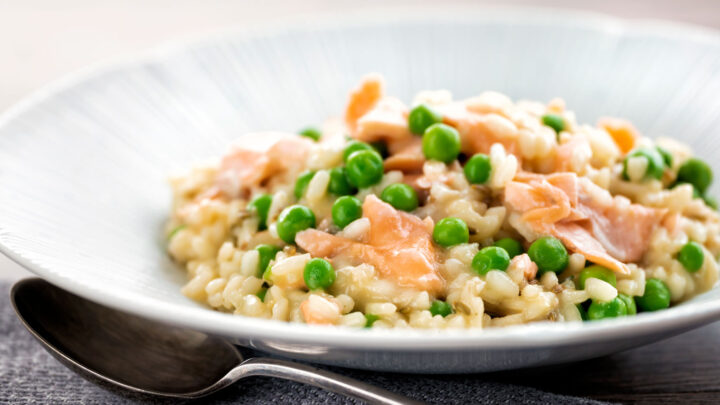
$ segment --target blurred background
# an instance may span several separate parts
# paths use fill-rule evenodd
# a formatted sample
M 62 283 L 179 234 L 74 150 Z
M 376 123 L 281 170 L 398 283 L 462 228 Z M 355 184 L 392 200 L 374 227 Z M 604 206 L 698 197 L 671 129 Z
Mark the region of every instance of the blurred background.
M 421 0 L 366 0 L 361 2 L 348 0 L 309 0 L 299 1 L 283 0 L 249 1 L 227 0 L 126 0 L 120 1 L 98 0 L 0 0 L 0 113 L 29 93 L 53 80 L 93 63 L 142 51 L 171 40 L 234 27 L 255 26 L 285 18 L 296 18 L 305 14 L 324 13 L 340 13 L 346 16 L 354 11 L 373 9 L 391 9 L 395 12 L 438 4 L 437 2 Z M 699 25 L 720 30 L 720 0 L 612 0 L 596 1 L 574 0 L 550 0 L 458 1 L 443 1 L 443 7 L 475 5 L 489 7 L 525 6 L 540 7 L 560 7 L 599 12 L 629 19 L 662 19 Z M 29 274 L 0 254 L 0 279 L 15 279 Z

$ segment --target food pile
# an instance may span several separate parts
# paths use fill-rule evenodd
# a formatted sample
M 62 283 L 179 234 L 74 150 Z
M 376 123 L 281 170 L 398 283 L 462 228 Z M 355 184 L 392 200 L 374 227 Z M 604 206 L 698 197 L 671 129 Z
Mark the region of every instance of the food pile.
M 591 321 L 665 309 L 711 288 L 718 279 L 717 255 L 720 251 L 720 222 L 715 201 L 708 193 L 713 171 L 684 145 L 672 139 L 643 137 L 627 120 L 605 117 L 595 126 L 579 124 L 560 98 L 546 103 L 513 100 L 491 91 L 468 99 L 454 100 L 448 91 L 421 91 L 409 106 L 385 93 L 382 77 L 369 74 L 350 94 L 343 121 L 329 120 L 321 129 L 309 128 L 297 134 L 264 133 L 244 135 L 221 160 L 196 167 L 188 173 L 172 179 L 174 201 L 168 227 L 168 252 L 187 269 L 189 280 L 182 293 L 221 311 L 276 320 L 364 328 L 480 328 L 544 321 Z

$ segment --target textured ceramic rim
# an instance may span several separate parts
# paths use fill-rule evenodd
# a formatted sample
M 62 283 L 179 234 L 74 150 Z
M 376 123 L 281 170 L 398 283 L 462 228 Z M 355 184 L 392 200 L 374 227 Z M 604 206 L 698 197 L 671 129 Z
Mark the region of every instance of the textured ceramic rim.
M 19 264 L 62 288 L 103 304 L 162 322 L 185 326 L 225 336 L 329 346 L 343 348 L 403 351 L 497 349 L 554 346 L 574 343 L 664 332 L 686 328 L 698 323 L 720 318 L 720 299 L 688 303 L 660 312 L 591 323 L 541 323 L 484 330 L 360 330 L 353 328 L 313 326 L 232 315 L 201 308 L 181 307 L 139 294 L 89 288 L 81 283 L 46 270 L 0 243 L 0 251 Z M 610 35 L 642 35 L 716 44 L 720 44 L 720 31 L 686 24 L 653 20 L 633 20 L 629 22 L 599 13 L 542 8 L 500 8 L 450 7 L 442 10 L 423 8 L 412 10 L 387 8 L 356 13 L 351 18 L 320 14 L 283 19 L 263 26 L 227 30 L 213 34 L 170 42 L 143 54 L 117 59 L 91 66 L 52 83 L 31 94 L 0 115 L 0 128 L 49 98 L 90 78 L 131 67 L 152 64 L 186 48 L 199 46 L 224 38 L 256 38 L 284 31 L 319 30 L 342 26 L 366 26 L 398 20 L 397 15 L 405 22 L 443 21 L 523 23 L 527 22 L 581 27 Z

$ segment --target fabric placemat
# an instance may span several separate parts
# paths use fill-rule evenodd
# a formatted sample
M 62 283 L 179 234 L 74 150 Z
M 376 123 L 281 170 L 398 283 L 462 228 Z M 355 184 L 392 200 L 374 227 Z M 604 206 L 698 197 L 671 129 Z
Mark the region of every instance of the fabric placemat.
M 9 299 L 10 284 L 0 282 L 0 403 L 95 404 L 115 404 L 134 403 L 161 404 L 178 402 L 131 395 L 122 392 L 110 391 L 93 384 L 66 368 L 47 353 L 22 325 L 16 317 Z M 449 376 L 396 374 L 380 373 L 334 368 L 328 369 L 413 398 L 433 404 L 482 404 L 486 403 L 519 404 L 600 404 L 596 401 L 548 393 L 529 387 L 492 381 L 482 374 Z M 313 387 L 283 380 L 258 377 L 254 377 L 239 382 L 215 395 L 203 399 L 201 403 L 220 404 L 337 404 L 358 402 Z

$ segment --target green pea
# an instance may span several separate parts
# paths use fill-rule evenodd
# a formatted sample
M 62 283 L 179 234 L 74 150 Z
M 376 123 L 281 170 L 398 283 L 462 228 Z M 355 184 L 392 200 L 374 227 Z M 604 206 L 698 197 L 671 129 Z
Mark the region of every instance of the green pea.
M 558 134 L 565 129 L 565 122 L 562 116 L 555 114 L 544 114 L 541 119 L 544 125 L 550 127 Z
M 465 222 L 459 218 L 447 217 L 440 220 L 434 227 L 433 234 L 433 238 L 435 242 L 442 246 L 446 247 L 469 242 L 469 231 Z
M 353 140 L 348 142 L 343 152 L 343 161 L 346 162 L 351 154 L 358 151 L 364 150 L 368 150 L 372 151 L 375 149 L 370 145 L 360 141 Z
M 587 309 L 581 304 L 576 304 L 576 306 L 580 314 L 582 320 L 585 321 L 589 320 L 588 317 Z
M 520 242 L 512 238 L 502 238 L 494 243 L 494 247 L 495 246 L 502 248 L 507 252 L 510 258 L 512 258 L 521 254 L 524 252 L 522 245 Z
M 622 175 L 624 180 L 630 180 L 627 171 L 628 160 L 631 158 L 640 157 L 645 158 L 648 162 L 645 174 L 643 178 L 646 179 L 661 179 L 664 173 L 665 165 L 662 155 L 656 149 L 640 148 L 629 153 L 623 161 L 623 168 Z
M 257 215 L 259 220 L 258 227 L 259 231 L 267 229 L 267 218 L 268 214 L 272 201 L 272 196 L 269 194 L 261 194 L 254 198 L 248 205 L 248 211 Z
M 383 175 L 383 164 L 382 157 L 377 152 L 368 150 L 360 150 L 352 153 L 348 158 L 346 165 L 346 171 L 349 182 L 356 187 L 361 188 L 365 188 L 371 186 L 380 182 Z
M 305 266 L 303 275 L 306 286 L 311 290 L 325 289 L 331 286 L 334 282 L 336 277 L 334 267 L 327 261 L 320 258 L 312 258 Z
M 481 275 L 485 275 L 491 270 L 498 270 L 505 271 L 509 265 L 510 259 L 508 252 L 504 249 L 496 246 L 491 246 L 481 249 L 474 257 L 471 265 L 474 271 Z
M 624 301 L 616 297 L 612 300 L 607 302 L 601 302 L 593 300 L 587 312 L 588 320 L 597 320 L 625 316 L 628 314 L 626 305 Z
M 337 167 L 329 170 L 330 179 L 328 185 L 328 191 L 333 194 L 340 196 L 348 195 L 356 193 L 358 191 L 347 181 L 346 169 L 343 167 Z
M 267 287 L 262 287 L 255 295 L 262 301 L 264 302 L 268 289 Z
M 718 210 L 718 202 L 716 198 L 712 196 L 705 195 L 704 197 L 703 195 L 703 199 L 707 206 L 715 210 Z
M 279 251 L 281 251 L 281 248 L 273 245 L 262 244 L 255 247 L 259 254 L 259 257 L 257 273 L 258 277 L 261 277 L 263 273 L 268 266 L 270 262 L 274 259 Z
M 654 311 L 668 308 L 670 305 L 671 295 L 669 289 L 665 283 L 660 280 L 655 278 L 651 278 L 646 281 L 644 294 L 640 297 L 635 297 L 635 301 L 639 309 L 643 311 Z
M 314 213 L 307 207 L 300 205 L 293 205 L 286 208 L 280 213 L 277 223 L 277 231 L 279 238 L 289 244 L 294 243 L 296 234 L 301 231 L 310 228 L 314 228 L 316 224 L 316 219 Z
M 488 181 L 491 171 L 491 165 L 489 156 L 485 154 L 479 153 L 472 156 L 465 165 L 464 172 L 466 179 L 472 184 L 483 184 Z
M 623 294 L 618 294 L 617 298 L 621 300 L 625 303 L 627 310 L 627 315 L 636 315 L 637 313 L 637 308 L 635 302 L 633 298 L 627 295 Z
M 333 223 L 342 229 L 352 222 L 358 219 L 362 216 L 362 203 L 358 198 L 351 196 L 344 196 L 337 199 L 333 204 L 331 211 Z
M 713 178 L 712 169 L 702 160 L 695 158 L 690 158 L 680 168 L 678 172 L 677 179 L 678 182 L 686 182 L 692 184 L 703 195 L 712 182 Z
M 187 228 L 187 225 L 186 224 L 183 224 L 179 225 L 174 228 L 168 233 L 167 238 L 168 241 L 172 239 L 177 233 L 186 228 Z
M 272 266 L 270 265 L 268 265 L 265 269 L 262 275 L 262 279 L 268 282 L 272 282 Z
M 301 199 L 305 192 L 310 182 L 315 175 L 315 171 L 308 170 L 300 174 L 297 179 L 295 185 L 294 190 L 294 194 L 297 200 Z
M 411 110 L 408 117 L 408 126 L 411 132 L 415 134 L 422 135 L 429 126 L 437 123 L 441 123 L 443 119 L 442 115 L 432 109 L 424 104 L 420 104 Z
M 536 263 L 540 272 L 552 271 L 557 273 L 561 272 L 567 267 L 569 256 L 566 249 L 560 240 L 550 236 L 546 236 L 538 239 L 532 243 L 528 250 L 528 254 L 531 260 Z
M 673 161 L 673 157 L 671 153 L 667 150 L 659 146 L 656 146 L 656 149 L 661 156 L 666 167 L 668 168 L 672 168 Z
M 312 127 L 308 127 L 299 131 L 299 135 L 310 138 L 311 139 L 315 141 L 319 141 L 322 135 L 320 131 L 316 128 Z
M 704 260 L 704 252 L 702 246 L 696 242 L 690 241 L 681 248 L 677 256 L 677 260 L 681 263 L 686 270 L 691 273 L 697 272 L 702 267 Z
M 381 192 L 381 199 L 391 205 L 396 209 L 410 212 L 417 208 L 419 203 L 416 191 L 409 185 L 402 183 L 397 183 L 388 186 Z
M 609 269 L 599 265 L 592 265 L 582 270 L 577 281 L 578 288 L 584 291 L 585 287 L 585 283 L 588 278 L 594 278 L 602 280 L 610 284 L 615 288 L 617 284 L 616 274 Z
M 445 163 L 449 163 L 456 159 L 460 152 L 460 137 L 458 132 L 454 127 L 439 123 L 429 126 L 424 133 L 422 141 L 422 150 L 426 158 L 430 160 L 437 160 Z
M 365 314 L 366 321 L 365 328 L 371 328 L 376 321 L 379 320 L 379 316 L 374 314 Z
M 439 315 L 445 317 L 453 313 L 451 305 L 444 301 L 440 300 L 436 300 L 432 302 L 429 310 L 432 316 Z

